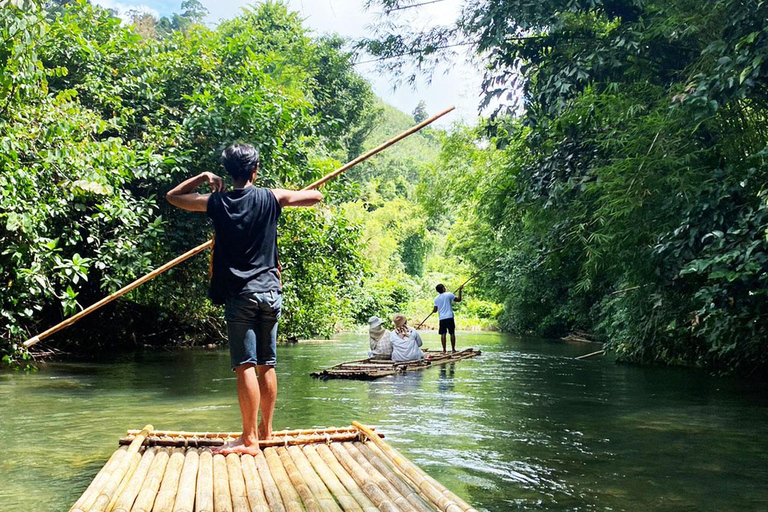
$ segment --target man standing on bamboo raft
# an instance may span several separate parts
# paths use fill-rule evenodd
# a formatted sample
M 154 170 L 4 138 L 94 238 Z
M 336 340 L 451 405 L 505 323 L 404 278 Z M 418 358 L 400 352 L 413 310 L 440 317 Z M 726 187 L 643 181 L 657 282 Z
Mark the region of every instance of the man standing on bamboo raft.
M 433 313 L 437 312 L 439 320 L 439 333 L 441 337 L 442 351 L 446 354 L 446 333 L 450 334 L 452 352 L 456 353 L 456 343 L 454 314 L 452 304 L 454 302 L 461 302 L 463 285 L 458 290 L 458 296 L 448 292 L 443 284 L 437 284 L 436 289 L 439 295 L 434 300 L 434 304 Z
M 213 256 L 213 271 L 208 297 L 216 304 L 224 304 L 232 367 L 237 377 L 237 390 L 243 425 L 241 438 L 214 450 L 219 453 L 258 453 L 260 440 L 271 439 L 273 415 L 277 392 L 277 380 L 275 372 L 277 327 L 282 305 L 282 289 L 278 267 L 277 222 L 283 206 L 313 206 L 324 198 L 317 190 L 296 191 L 253 187 L 259 167 L 259 152 L 250 144 L 233 144 L 222 153 L 222 162 L 233 183 L 233 190 L 228 191 L 221 177 L 209 172 L 204 172 L 183 182 L 167 193 L 168 202 L 187 211 L 206 212 L 213 222 L 215 233 L 215 248 Z M 201 194 L 195 191 L 207 182 L 213 193 Z

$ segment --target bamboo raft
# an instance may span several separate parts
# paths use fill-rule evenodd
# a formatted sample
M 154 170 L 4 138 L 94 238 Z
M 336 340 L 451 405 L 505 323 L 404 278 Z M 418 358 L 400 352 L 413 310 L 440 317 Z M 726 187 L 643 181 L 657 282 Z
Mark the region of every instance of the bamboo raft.
M 442 365 L 452 362 L 475 357 L 481 354 L 481 351 L 470 348 L 453 353 L 446 353 L 434 350 L 424 350 L 425 359 L 411 361 L 399 362 L 371 358 L 338 364 L 330 368 L 317 372 L 310 373 L 312 377 L 323 379 L 335 378 L 340 379 L 372 380 L 392 375 L 402 374 L 407 372 L 423 370 L 430 367 Z M 430 355 L 430 359 L 425 358 Z
M 353 422 L 351 427 L 275 432 L 272 440 L 260 442 L 262 450 L 258 455 L 213 454 L 209 447 L 236 439 L 241 433 L 203 433 L 155 431 L 150 424 L 140 431 L 130 431 L 69 512 L 402 512 L 478 512 L 439 483 L 385 442 L 372 428 Z

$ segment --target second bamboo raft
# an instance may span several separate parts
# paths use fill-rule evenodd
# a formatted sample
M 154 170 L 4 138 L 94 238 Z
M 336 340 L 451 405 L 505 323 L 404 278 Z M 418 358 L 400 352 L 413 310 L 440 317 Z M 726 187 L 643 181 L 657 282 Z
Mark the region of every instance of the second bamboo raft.
M 477 512 L 474 508 L 439 483 L 385 442 L 373 429 L 355 422 L 352 427 L 276 432 L 272 440 L 261 443 L 262 450 L 255 455 L 213 454 L 210 449 L 194 442 L 221 443 L 240 433 L 202 433 L 155 431 L 150 424 L 141 431 L 129 431 L 121 446 L 110 458 L 75 504 L 70 508 L 70 512 L 390 512 Z M 176 442 L 173 448 L 161 446 L 152 440 L 164 439 Z
M 396 362 L 396 361 L 370 358 L 356 361 L 341 363 L 321 371 L 311 373 L 311 376 L 322 379 L 345 379 L 372 380 L 387 376 L 400 374 L 412 371 L 423 370 L 430 367 L 442 365 L 452 362 L 475 357 L 481 354 L 481 351 L 470 348 L 461 351 L 444 353 L 440 351 L 424 350 L 424 354 L 430 358 L 411 361 Z

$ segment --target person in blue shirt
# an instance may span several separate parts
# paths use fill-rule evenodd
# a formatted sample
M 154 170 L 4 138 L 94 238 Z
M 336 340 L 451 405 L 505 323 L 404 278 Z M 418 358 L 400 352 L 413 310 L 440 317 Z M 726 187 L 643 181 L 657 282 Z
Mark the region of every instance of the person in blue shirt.
M 434 306 L 433 313 L 437 312 L 439 320 L 439 332 L 443 349 L 443 353 L 446 353 L 446 333 L 450 333 L 452 352 L 456 352 L 456 343 L 454 315 L 452 307 L 452 303 L 461 301 L 463 286 L 458 289 L 458 296 L 446 291 L 444 284 L 438 284 L 435 289 L 439 294 L 434 300 Z
M 283 207 L 314 205 L 323 199 L 322 193 L 314 190 L 302 191 L 258 188 L 253 185 L 259 168 L 259 151 L 250 144 L 234 144 L 222 152 L 222 162 L 234 185 L 228 192 L 221 177 L 207 171 L 186 180 L 167 193 L 166 198 L 174 206 L 193 212 L 206 212 L 211 219 L 215 230 L 215 241 L 209 297 L 214 304 L 224 304 L 232 369 L 236 373 L 238 398 L 243 422 L 242 437 L 213 451 L 224 454 L 235 453 L 258 454 L 260 440 L 271 439 L 272 422 L 277 392 L 277 379 L 275 373 L 277 324 L 281 314 L 282 296 L 277 247 L 277 222 Z M 213 193 L 201 194 L 195 190 L 207 183 Z M 262 418 L 258 423 L 259 410 Z

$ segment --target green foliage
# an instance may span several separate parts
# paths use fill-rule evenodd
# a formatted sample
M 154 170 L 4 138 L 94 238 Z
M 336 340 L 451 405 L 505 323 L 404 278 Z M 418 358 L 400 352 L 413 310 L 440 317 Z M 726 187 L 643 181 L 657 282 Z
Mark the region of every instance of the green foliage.
M 261 5 L 211 30 L 201 26 L 198 2 L 186 2 L 184 15 L 196 22 L 155 41 L 125 28 L 107 11 L 82 1 L 44 9 L 7 7 L 0 10 L 2 76 L 0 138 L 0 265 L 2 269 L 0 345 L 9 362 L 23 356 L 17 344 L 32 332 L 48 326 L 208 238 L 211 228 L 205 216 L 178 211 L 159 199 L 175 183 L 193 174 L 218 168 L 220 150 L 236 140 L 260 144 L 263 166 L 259 183 L 264 186 L 301 187 L 332 169 L 358 142 L 339 135 L 366 133 L 370 126 L 372 92 L 352 70 L 349 56 L 340 51 L 340 41 L 309 39 L 297 15 L 278 2 Z M 281 229 L 287 280 L 284 336 L 327 334 L 348 310 L 350 289 L 363 273 L 357 228 L 333 209 L 319 212 L 288 213 Z M 127 303 L 140 310 L 154 310 L 142 333 L 181 339 L 196 331 L 203 338 L 220 333 L 219 313 L 205 301 L 207 262 L 198 257 L 129 294 Z M 85 348 L 103 344 L 105 328 L 131 318 L 130 309 L 120 306 L 104 311 L 101 322 L 89 324 L 93 333 L 78 332 L 77 341 Z M 348 195 L 343 181 L 326 187 L 328 197 Z M 294 244 L 292 237 L 309 239 Z
M 455 172 L 426 184 L 422 192 L 428 212 L 437 217 L 458 209 L 469 238 L 465 245 L 474 262 L 496 251 L 501 262 L 493 279 L 485 283 L 506 306 L 500 322 L 510 330 L 560 336 L 571 329 L 598 331 L 623 360 L 654 363 L 702 365 L 716 371 L 765 375 L 768 332 L 764 290 L 768 266 L 766 215 L 768 84 L 767 3 L 755 1 L 576 1 L 525 1 L 467 3 L 456 25 L 423 31 L 391 30 L 398 20 L 387 20 L 378 35 L 361 45 L 380 57 L 408 54 L 412 59 L 380 61 L 396 77 L 438 62 L 448 46 L 467 44 L 486 60 L 485 104 L 499 103 L 492 119 L 476 131 L 458 132 L 444 141 L 441 167 Z M 376 3 L 395 8 L 399 0 L 382 0 Z

